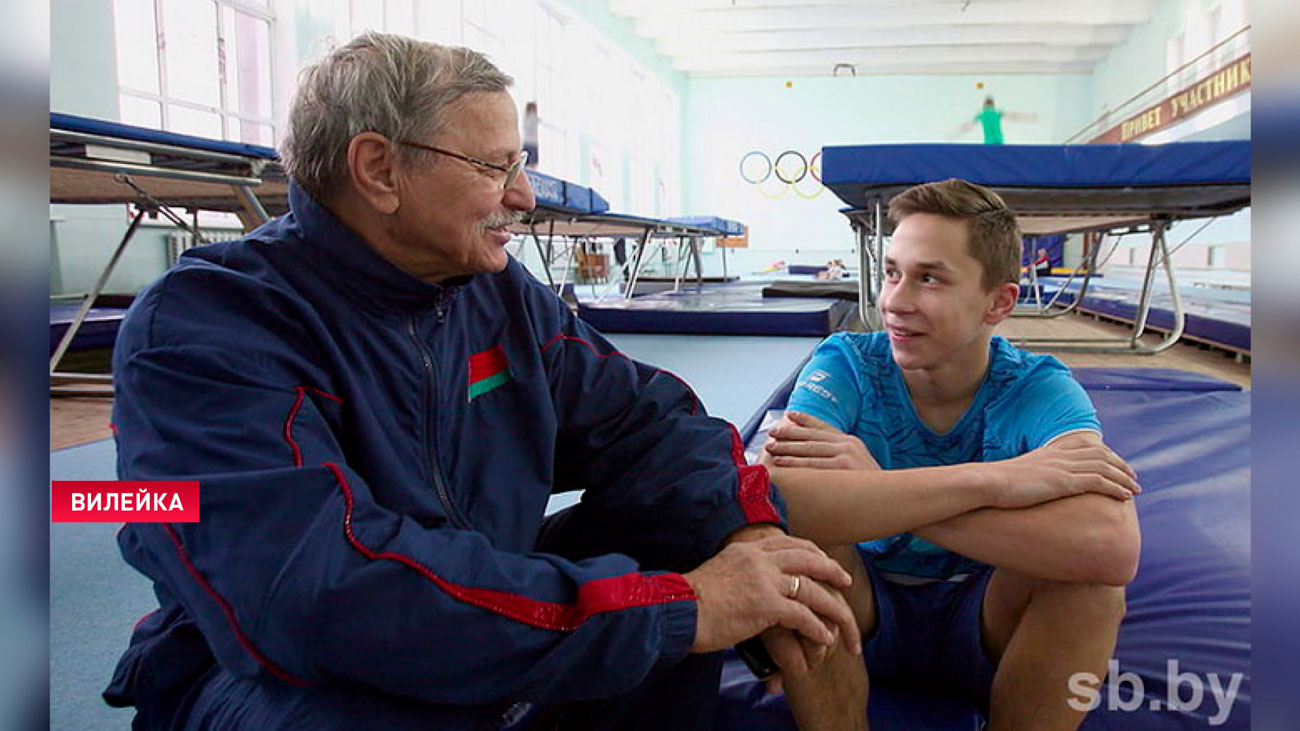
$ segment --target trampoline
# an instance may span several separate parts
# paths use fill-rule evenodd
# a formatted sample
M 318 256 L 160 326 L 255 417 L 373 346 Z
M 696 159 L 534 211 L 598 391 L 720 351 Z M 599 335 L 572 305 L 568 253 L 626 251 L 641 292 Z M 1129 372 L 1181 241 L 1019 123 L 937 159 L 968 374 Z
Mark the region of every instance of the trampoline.
M 136 208 L 127 230 L 63 332 L 50 358 L 51 393 L 111 396 L 111 389 L 104 388 L 112 376 L 58 372 L 59 364 L 90 315 L 91 310 L 146 214 L 161 215 L 199 240 L 197 222 L 187 223 L 178 211 L 212 210 L 236 213 L 248 231 L 270 218 L 265 200 L 276 213 L 287 209 L 288 181 L 270 148 L 172 133 L 58 113 L 50 113 L 50 202 L 64 204 L 130 204 Z M 71 383 L 91 383 L 90 388 L 64 385 Z
M 126 307 L 114 307 L 97 305 L 90 308 L 84 316 L 79 329 L 67 348 L 67 352 L 110 347 L 114 344 L 118 328 L 126 311 Z M 50 351 L 51 355 L 56 351 L 64 336 L 77 315 L 79 308 L 78 304 L 50 302 Z
M 605 332 L 741 335 L 824 335 L 846 326 L 853 307 L 833 298 L 763 297 L 763 282 L 743 282 L 727 276 L 706 283 L 699 260 L 699 241 L 706 238 L 737 235 L 745 230 L 742 224 L 727 219 L 699 216 L 668 219 L 657 219 L 597 210 L 586 212 L 556 205 L 555 201 L 539 194 L 537 208 L 511 230 L 531 236 L 546 263 L 551 285 L 561 292 L 567 282 L 555 280 L 549 265 L 554 259 L 552 240 L 557 236 L 571 240 L 571 249 L 585 240 L 631 238 L 638 242 L 623 297 L 614 296 L 619 283 L 611 280 L 600 295 L 577 303 L 579 317 Z M 679 252 L 690 251 L 685 267 L 673 277 L 642 278 L 641 274 L 653 246 L 676 240 Z M 691 262 L 695 267 L 694 286 L 684 290 L 682 286 Z
M 823 183 L 851 207 L 844 211 L 859 240 L 861 263 L 861 302 L 863 322 L 879 327 L 878 295 L 883 276 L 884 239 L 891 231 L 884 208 L 891 197 L 913 185 L 957 177 L 996 190 L 1016 213 L 1024 234 L 1035 235 L 1079 232 L 1150 233 L 1151 243 L 1131 338 L 1035 339 L 1019 343 L 1062 350 L 1151 354 L 1168 348 L 1184 334 L 1185 319 L 1165 235 L 1174 221 L 1229 215 L 1251 204 L 1250 141 L 1172 143 L 1164 145 L 1002 145 L 924 144 L 833 146 L 823 148 Z M 1171 294 L 1172 321 L 1164 339 L 1151 347 L 1139 342 L 1150 313 L 1154 279 L 1159 268 L 1165 272 Z M 1080 289 L 1085 296 L 1099 247 L 1093 246 L 1081 268 L 1084 273 Z M 1039 313 L 1054 318 L 1064 311 Z
M 830 297 L 766 297 L 764 291 L 770 282 L 741 282 L 711 285 L 602 302 L 579 302 L 578 315 L 597 329 L 608 332 L 630 332 L 731 335 L 793 335 L 822 336 L 846 328 L 855 315 L 856 309 L 851 302 Z
M 696 243 L 699 238 L 723 236 L 735 228 L 744 229 L 739 223 L 708 217 L 697 217 L 677 219 L 657 219 L 611 212 L 607 201 L 592 189 L 531 170 L 526 170 L 535 195 L 536 207 L 510 228 L 512 233 L 531 237 L 542 260 L 547 281 L 557 292 L 562 292 L 567 283 L 564 276 L 558 282 L 552 269 L 558 260 L 569 259 L 570 266 L 581 242 L 593 240 L 629 238 L 637 240 L 636 259 L 628 292 L 634 291 L 649 243 L 672 238 L 679 239 L 679 248 L 689 242 L 698 277 L 702 277 Z M 557 238 L 564 242 L 557 252 L 555 244 Z M 526 256 L 521 248 L 520 259 Z M 680 275 L 675 284 L 680 287 Z M 607 297 L 612 287 L 601 298 Z
M 1096 406 L 1108 443 L 1138 471 L 1144 490 L 1136 502 L 1143 538 L 1138 578 L 1128 587 L 1128 608 L 1112 658 L 1119 673 L 1099 689 L 1099 703 L 1080 727 L 1088 731 L 1153 730 L 1202 728 L 1245 729 L 1250 727 L 1251 665 L 1250 393 L 1220 379 L 1173 369 L 1139 368 L 1078 368 L 1074 372 Z M 980 719 L 974 705 L 937 688 L 873 684 L 869 710 L 873 730 L 978 730 Z M 717 727 L 720 731 L 795 729 L 785 698 L 764 695 L 761 683 L 748 672 L 739 659 L 730 657 L 724 670 Z M 779 418 L 796 381 L 797 369 L 750 419 L 742 432 L 751 459 L 765 440 L 767 427 Z M 1190 685 L 1193 674 L 1203 692 L 1194 695 Z M 1221 703 L 1212 692 L 1215 681 L 1223 691 Z

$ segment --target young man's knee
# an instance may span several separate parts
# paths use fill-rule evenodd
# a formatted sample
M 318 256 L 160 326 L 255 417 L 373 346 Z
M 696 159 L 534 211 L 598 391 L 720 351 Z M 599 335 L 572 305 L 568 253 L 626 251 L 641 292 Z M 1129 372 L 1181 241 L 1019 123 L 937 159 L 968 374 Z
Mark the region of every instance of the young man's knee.
M 1111 620 L 1118 624 L 1126 614 L 1126 587 L 1101 584 L 1091 584 L 1041 580 L 1033 590 L 1036 597 L 1049 597 L 1063 601 L 1071 607 L 1071 611 L 1101 620 Z
M 1126 613 L 1126 589 L 1122 586 L 1095 584 L 1082 584 L 1080 591 L 1082 595 L 1081 601 L 1096 611 L 1102 616 L 1113 620 L 1117 624 L 1123 619 Z

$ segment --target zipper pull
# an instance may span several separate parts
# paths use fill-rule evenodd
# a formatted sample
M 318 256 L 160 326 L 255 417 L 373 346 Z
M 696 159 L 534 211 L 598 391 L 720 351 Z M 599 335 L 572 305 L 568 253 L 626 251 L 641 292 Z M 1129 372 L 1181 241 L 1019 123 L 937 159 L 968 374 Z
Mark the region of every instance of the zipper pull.
M 435 309 L 437 322 L 441 324 L 443 323 L 453 295 L 453 291 L 445 289 L 439 293 Z

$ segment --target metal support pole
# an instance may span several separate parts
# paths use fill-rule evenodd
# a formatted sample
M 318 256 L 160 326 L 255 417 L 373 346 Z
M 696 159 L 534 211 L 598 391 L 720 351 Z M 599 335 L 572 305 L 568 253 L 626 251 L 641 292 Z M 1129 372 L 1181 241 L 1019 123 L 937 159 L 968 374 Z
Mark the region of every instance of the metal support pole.
M 50 360 L 49 373 L 54 374 L 60 362 L 97 298 L 102 291 L 123 253 L 146 213 L 142 206 L 136 214 L 91 291 L 87 294 L 71 324 L 65 332 Z
M 645 259 L 645 255 L 652 231 L 651 227 L 647 227 L 644 231 L 638 246 L 632 274 L 625 296 L 629 299 L 635 296 L 636 285 L 640 275 L 640 271 Z

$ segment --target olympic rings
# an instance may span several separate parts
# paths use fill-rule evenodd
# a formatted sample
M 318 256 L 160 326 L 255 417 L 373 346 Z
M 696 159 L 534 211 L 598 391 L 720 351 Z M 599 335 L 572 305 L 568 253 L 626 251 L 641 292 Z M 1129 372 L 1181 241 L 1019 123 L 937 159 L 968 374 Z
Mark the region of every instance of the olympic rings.
M 810 159 L 798 150 L 788 149 L 780 153 L 774 161 L 767 153 L 759 150 L 752 150 L 744 154 L 739 161 L 739 172 L 741 179 L 757 188 L 762 197 L 770 200 L 779 199 L 792 190 L 803 199 L 817 198 L 825 189 L 822 184 L 820 165 L 821 151 L 817 151 Z M 812 178 L 812 183 L 805 183 L 805 178 Z
M 797 183 L 803 179 L 807 174 L 808 170 L 808 161 L 802 154 L 795 150 L 786 150 L 778 156 L 773 166 L 774 172 L 776 176 L 781 182 L 792 185 Z M 787 159 L 790 155 L 798 159 L 798 163 L 800 166 L 798 174 L 792 174 L 788 177 L 782 174 L 782 161 Z
M 771 175 L 773 171 L 773 164 L 770 158 L 764 153 L 760 151 L 754 150 L 742 157 L 739 166 L 739 170 L 741 178 L 752 185 L 758 185 L 767 180 Z M 766 168 L 762 174 L 755 179 L 746 174 L 746 165 L 751 157 L 756 157 L 762 160 Z

